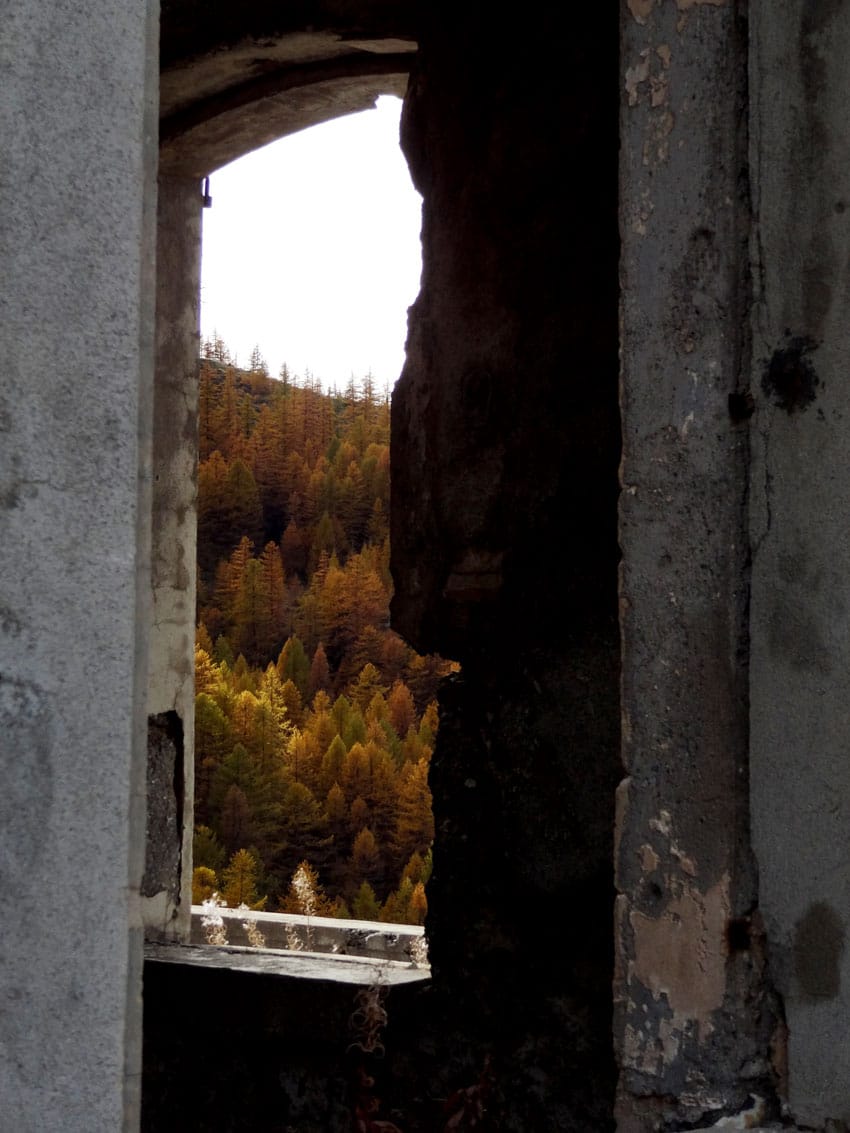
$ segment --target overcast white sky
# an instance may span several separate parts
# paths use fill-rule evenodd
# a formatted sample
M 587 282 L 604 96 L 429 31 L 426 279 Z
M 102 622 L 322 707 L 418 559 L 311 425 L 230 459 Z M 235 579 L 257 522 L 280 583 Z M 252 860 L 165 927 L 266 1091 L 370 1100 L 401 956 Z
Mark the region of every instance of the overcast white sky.
M 400 99 L 381 98 L 376 109 L 338 119 L 285 138 L 219 170 L 211 177 L 212 208 L 204 211 L 201 305 L 202 340 L 217 332 L 241 363 L 246 364 L 255 343 L 276 377 L 284 360 L 295 374 L 309 370 L 327 385 L 345 386 L 351 374 L 360 379 L 370 369 L 378 387 L 394 384 L 403 364 L 407 308 L 417 295 L 421 269 L 420 204 L 398 144 Z

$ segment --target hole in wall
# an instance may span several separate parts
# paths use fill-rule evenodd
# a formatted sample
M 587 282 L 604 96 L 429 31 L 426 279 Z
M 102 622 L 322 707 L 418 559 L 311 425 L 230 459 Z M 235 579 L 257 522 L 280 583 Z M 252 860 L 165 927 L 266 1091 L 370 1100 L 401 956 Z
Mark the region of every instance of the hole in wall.
M 730 954 L 748 951 L 751 945 L 751 924 L 749 918 L 741 917 L 728 920 L 726 933 L 728 950 Z
M 165 890 L 176 904 L 179 899 L 182 870 L 182 846 L 184 783 L 184 741 L 183 722 L 177 712 L 170 711 L 148 716 L 147 796 L 149 801 L 146 836 L 146 861 L 141 890 L 143 897 L 153 897 Z

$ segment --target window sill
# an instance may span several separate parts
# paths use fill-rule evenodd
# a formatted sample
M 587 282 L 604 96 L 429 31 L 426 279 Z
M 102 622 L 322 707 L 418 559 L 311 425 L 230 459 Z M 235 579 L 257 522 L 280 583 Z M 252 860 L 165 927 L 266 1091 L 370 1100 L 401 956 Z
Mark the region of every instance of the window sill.
M 430 968 L 415 966 L 412 962 L 367 956 L 356 956 L 322 952 L 263 949 L 238 946 L 160 944 L 150 942 L 145 945 L 146 962 L 179 964 L 208 969 L 224 969 L 242 972 L 362 986 L 378 984 L 389 987 L 427 981 L 430 977 Z

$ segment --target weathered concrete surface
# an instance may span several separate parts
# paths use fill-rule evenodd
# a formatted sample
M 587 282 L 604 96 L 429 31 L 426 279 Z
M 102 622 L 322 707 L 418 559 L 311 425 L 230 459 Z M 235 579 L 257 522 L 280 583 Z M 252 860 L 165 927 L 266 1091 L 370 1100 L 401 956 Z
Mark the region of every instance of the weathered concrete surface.
M 629 1133 L 702 1121 L 746 1108 L 750 1092 L 773 1099 L 776 1084 L 768 1058 L 773 1019 L 764 991 L 763 946 L 755 913 L 757 890 L 748 831 L 748 586 L 747 471 L 749 452 L 747 395 L 749 280 L 747 241 L 749 221 L 746 133 L 747 35 L 742 6 L 732 2 L 658 4 L 629 0 L 624 7 L 621 55 L 622 406 L 621 587 L 624 781 L 619 791 L 616 1015 L 614 1030 L 621 1070 L 618 1128 Z
M 151 569 L 150 584 L 152 598 L 148 684 L 151 755 L 149 774 L 147 870 L 143 909 L 148 938 L 189 940 L 191 893 L 191 850 L 194 772 L 194 641 L 196 576 L 198 381 L 201 212 L 201 188 L 197 179 L 160 176 L 158 200 L 156 332 Z M 167 731 L 173 736 L 172 772 L 165 767 L 161 728 L 154 722 L 167 716 L 172 721 Z M 178 868 L 169 871 L 165 863 L 175 861 Z
M 405 105 L 402 142 L 423 201 L 423 287 L 410 316 L 407 362 L 391 406 L 393 623 L 415 646 L 461 660 L 462 670 L 440 694 L 441 726 L 430 773 L 437 830 L 427 923 L 433 978 L 421 1024 L 419 1072 L 434 1097 L 492 1075 L 492 1107 L 502 1131 L 612 1129 L 614 1070 L 610 1039 L 613 792 L 618 775 L 616 472 L 619 450 L 616 392 L 616 11 L 608 6 L 538 10 L 521 33 L 476 2 L 453 11 L 450 30 L 441 14 L 430 13 L 422 30 L 420 58 Z M 569 910 L 566 930 L 554 911 Z
M 850 1047 L 847 1024 L 850 1013 L 850 856 L 847 847 L 850 824 L 850 572 L 850 447 L 848 443 L 850 344 L 850 136 L 848 132 L 850 11 L 842 4 L 768 3 L 752 3 L 752 163 L 757 195 L 753 248 L 755 292 L 752 389 L 757 401 L 753 438 L 752 497 L 753 571 L 752 577 L 751 756 L 753 831 L 760 873 L 761 908 L 788 1024 L 788 1087 L 791 1110 L 800 1124 L 850 1123 Z
M 0 968 L 0 1127 L 20 1133 L 133 1129 L 138 1121 L 142 944 L 137 892 L 143 868 L 146 638 L 146 602 L 155 196 L 156 5 L 96 0 L 70 13 L 20 0 L 6 0 L 0 19 L 0 134 L 4 140 L 0 177 L 0 718 L 0 886 L 4 904 Z

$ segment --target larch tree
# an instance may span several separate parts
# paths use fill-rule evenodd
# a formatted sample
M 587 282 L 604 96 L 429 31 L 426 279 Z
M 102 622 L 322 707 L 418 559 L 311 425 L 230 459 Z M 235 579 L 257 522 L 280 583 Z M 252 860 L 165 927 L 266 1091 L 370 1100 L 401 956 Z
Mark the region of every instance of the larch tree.
M 259 896 L 257 886 L 258 861 L 249 850 L 242 848 L 235 853 L 223 873 L 223 883 L 222 896 L 229 908 L 237 908 L 244 904 L 250 909 L 261 910 L 266 906 L 267 896 Z

